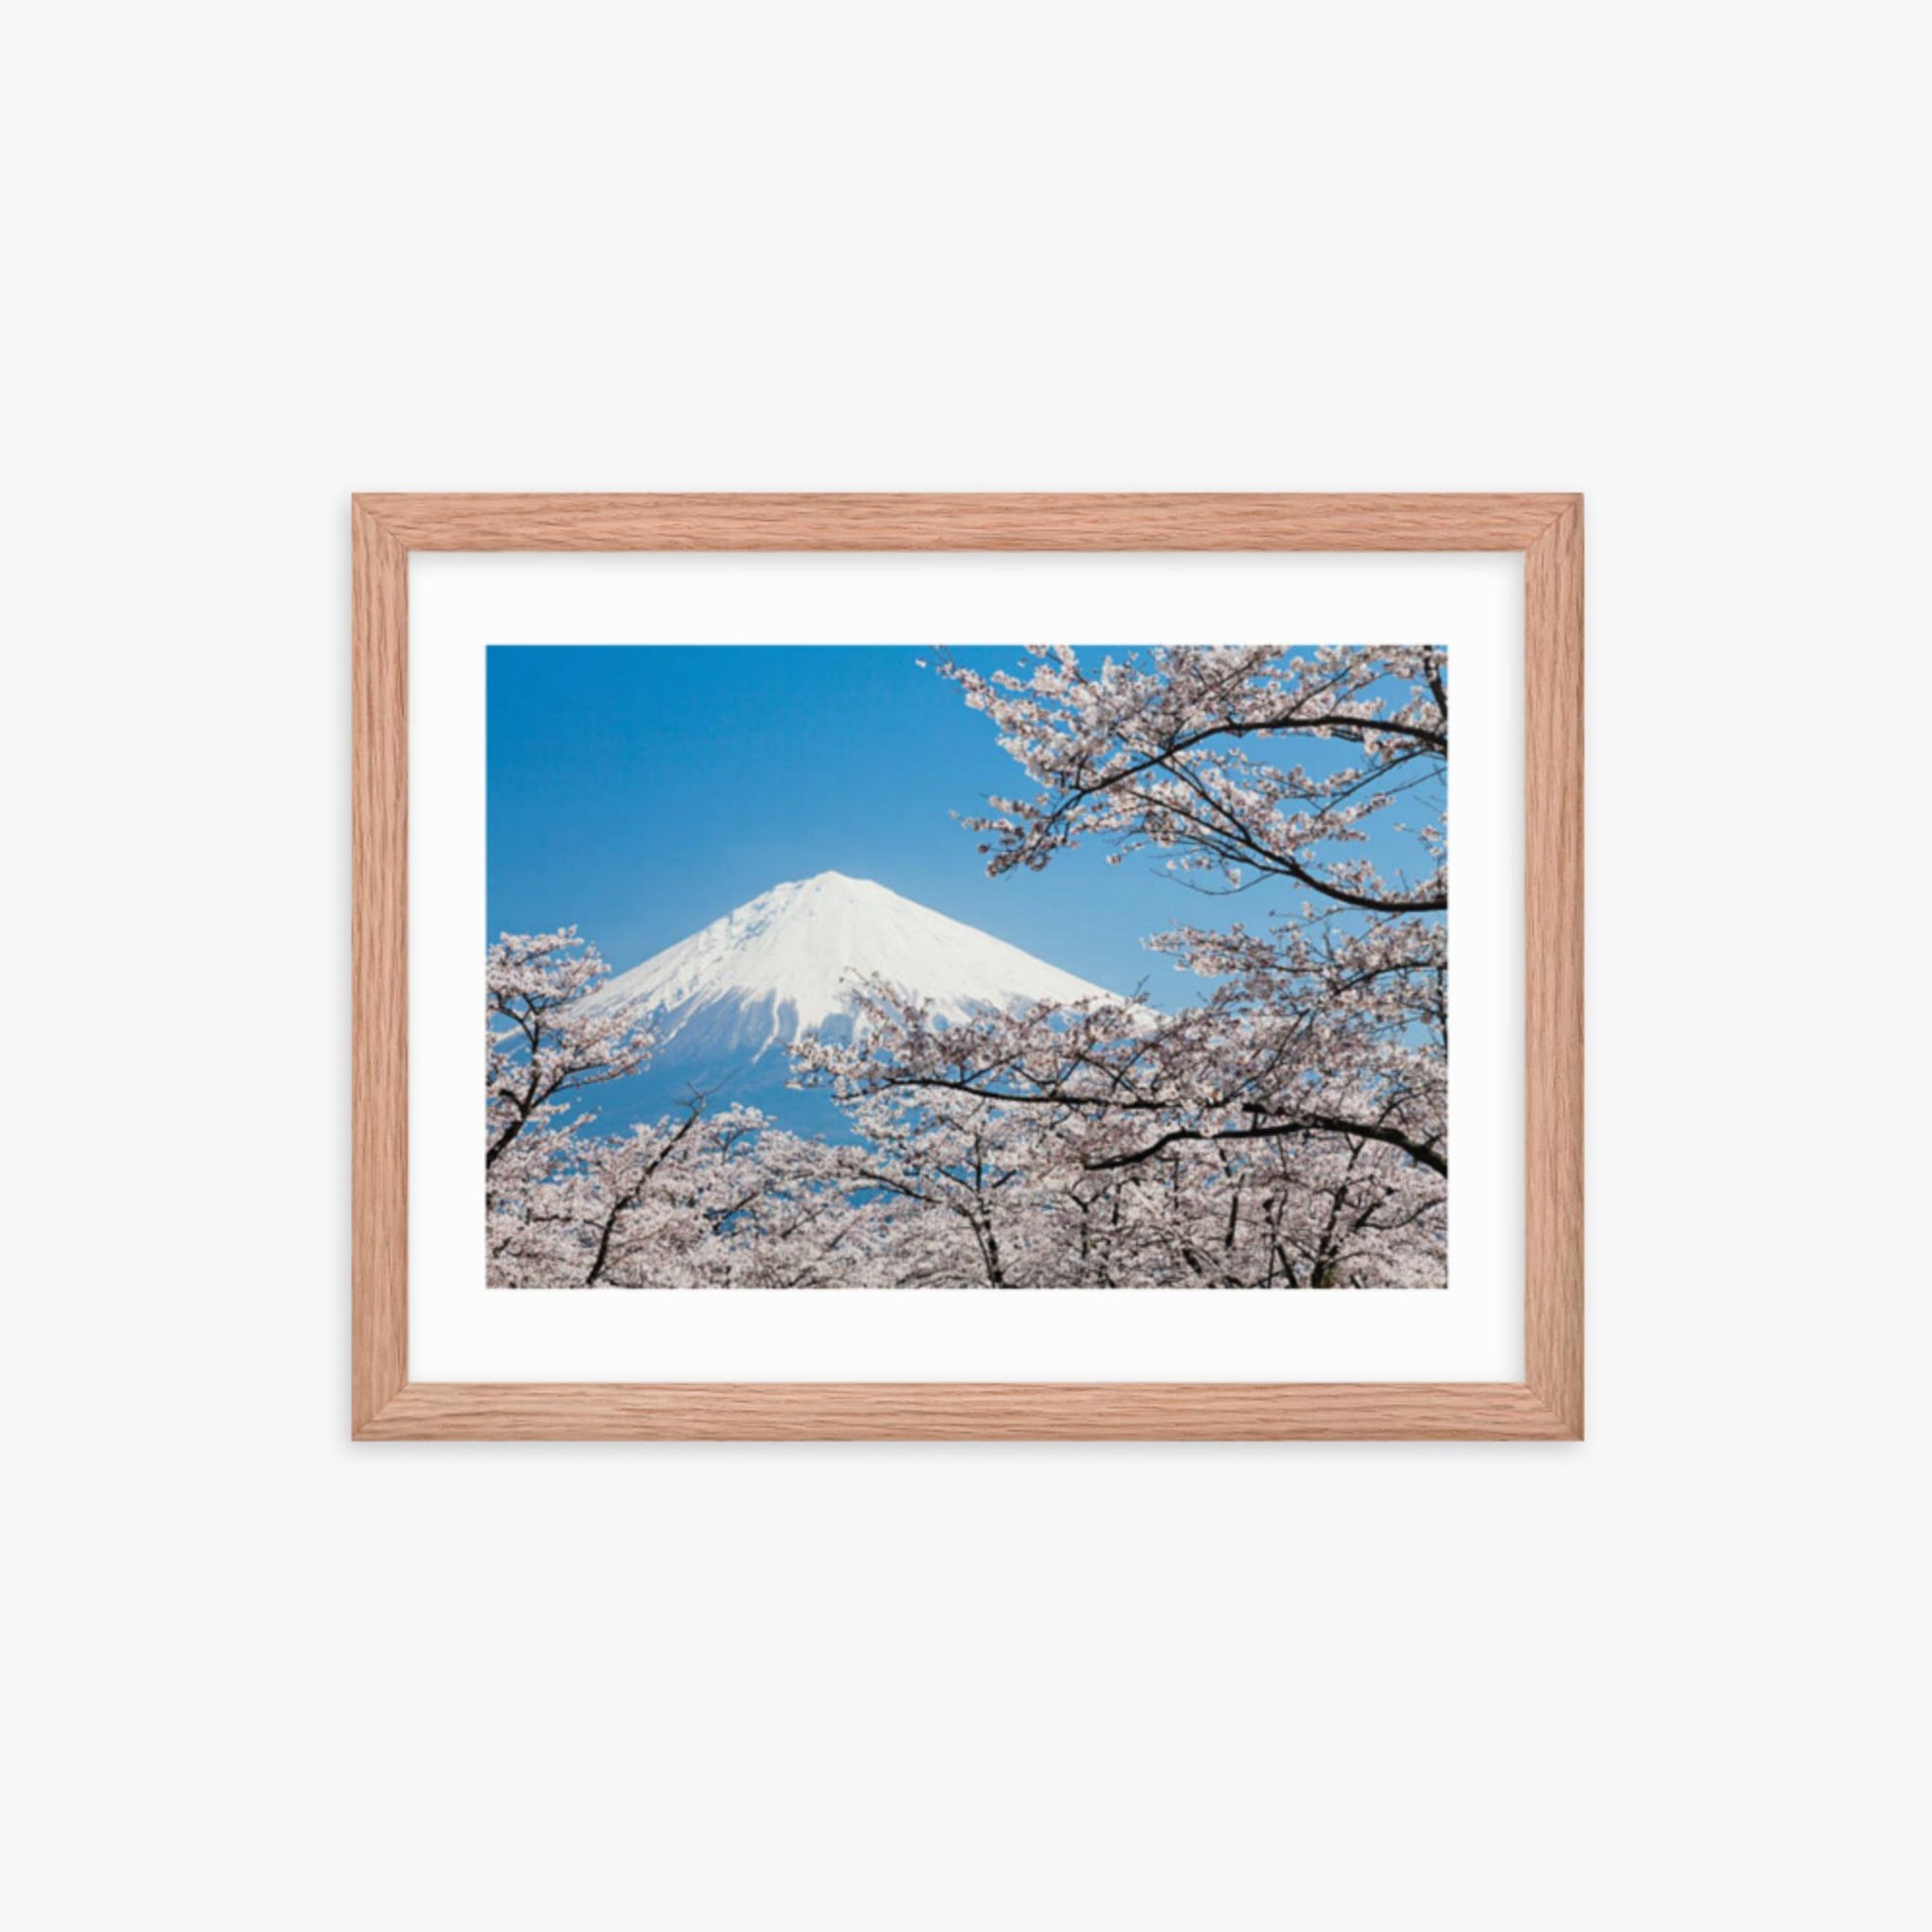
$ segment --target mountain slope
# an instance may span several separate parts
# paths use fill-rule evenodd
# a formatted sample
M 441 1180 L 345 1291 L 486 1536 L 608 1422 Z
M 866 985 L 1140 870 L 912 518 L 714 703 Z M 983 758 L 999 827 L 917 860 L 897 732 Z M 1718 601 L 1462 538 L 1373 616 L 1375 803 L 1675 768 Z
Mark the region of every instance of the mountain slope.
M 986 1009 L 1014 1011 L 1046 999 L 1061 1002 L 1110 997 L 1101 989 L 971 926 L 928 909 L 877 884 L 831 872 L 775 887 L 608 984 L 601 998 L 641 1001 L 651 1013 L 659 1044 L 657 1067 L 700 1066 L 782 1077 L 789 1045 L 805 1031 L 850 1032 L 852 975 L 876 974 L 929 1002 L 935 1014 L 955 1023 Z

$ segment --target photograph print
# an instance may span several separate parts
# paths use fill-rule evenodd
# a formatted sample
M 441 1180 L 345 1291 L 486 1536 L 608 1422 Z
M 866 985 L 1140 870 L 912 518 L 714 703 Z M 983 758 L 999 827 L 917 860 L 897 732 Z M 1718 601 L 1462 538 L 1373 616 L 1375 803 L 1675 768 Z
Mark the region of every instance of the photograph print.
M 1438 646 L 856 646 L 492 645 L 487 652 L 486 1091 L 483 1159 L 487 1284 L 505 1290 L 1442 1290 L 1448 1288 L 1448 653 Z

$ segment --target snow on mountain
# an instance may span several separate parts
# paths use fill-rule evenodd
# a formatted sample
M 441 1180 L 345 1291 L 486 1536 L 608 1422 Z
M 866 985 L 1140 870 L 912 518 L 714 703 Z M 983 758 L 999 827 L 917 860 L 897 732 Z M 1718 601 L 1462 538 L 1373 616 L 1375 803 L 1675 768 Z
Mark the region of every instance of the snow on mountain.
M 854 974 L 878 975 L 930 1003 L 935 1014 L 955 1023 L 986 1009 L 1015 1011 L 1044 1000 L 1063 1002 L 1110 997 L 1106 992 L 978 929 L 926 908 L 874 882 L 828 872 L 803 881 L 780 884 L 606 985 L 601 1000 L 639 1000 L 651 1011 L 660 1063 L 750 1061 L 783 1051 L 805 1031 L 821 1029 L 834 1035 L 853 1011 L 849 985 Z

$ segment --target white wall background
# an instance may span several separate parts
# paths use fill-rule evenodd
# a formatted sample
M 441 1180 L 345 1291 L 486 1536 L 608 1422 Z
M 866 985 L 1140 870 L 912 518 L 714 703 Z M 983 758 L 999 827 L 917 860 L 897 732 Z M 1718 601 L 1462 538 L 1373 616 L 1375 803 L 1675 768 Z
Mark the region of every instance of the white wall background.
M 1909 1587 L 1926 1335 L 1918 989 L 1908 809 L 1925 676 L 1922 116 L 1904 9 L 1661 8 L 383 6 L 41 9 L 10 30 L 6 757 L 9 897 L 9 1748 L 22 1770 L 5 1883 L 24 1927 L 1535 1927 L 1904 1925 L 1913 1914 L 1924 1605 Z M 346 1439 L 347 526 L 352 487 L 1568 487 L 1590 494 L 1590 1441 L 1581 1448 L 351 1448 Z

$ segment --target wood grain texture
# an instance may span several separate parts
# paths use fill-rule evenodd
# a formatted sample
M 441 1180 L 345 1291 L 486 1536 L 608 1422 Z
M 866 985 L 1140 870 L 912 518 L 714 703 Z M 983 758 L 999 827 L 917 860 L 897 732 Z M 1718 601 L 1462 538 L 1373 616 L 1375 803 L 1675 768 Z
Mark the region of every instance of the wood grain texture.
M 351 1404 L 354 1429 L 362 1430 L 405 1385 L 407 1345 L 407 551 L 358 505 L 352 506 L 352 1268 Z
M 579 495 L 361 495 L 356 502 L 409 550 L 626 551 L 675 550 L 1331 550 L 1335 551 L 1523 550 L 1576 499 L 1559 495 L 1191 494 L 908 494 Z
M 1579 501 L 1549 526 L 1527 551 L 1525 586 L 1525 869 L 1527 949 L 1525 1035 L 1525 1362 L 1528 1384 L 1581 1437 L 1584 1419 L 1584 589 L 1583 510 Z
M 361 495 L 352 504 L 354 699 L 354 1156 L 352 1430 L 358 1440 L 1577 1440 L 1583 1433 L 1583 515 L 1578 495 Z M 407 568 L 411 550 L 1520 550 L 1525 554 L 1527 991 L 1525 1382 L 1521 1384 L 410 1384 L 407 1379 Z
M 357 1434 L 368 1440 L 1352 1440 L 1564 1439 L 1573 1432 L 1534 1392 L 1520 1384 L 420 1384 L 407 1387 Z

